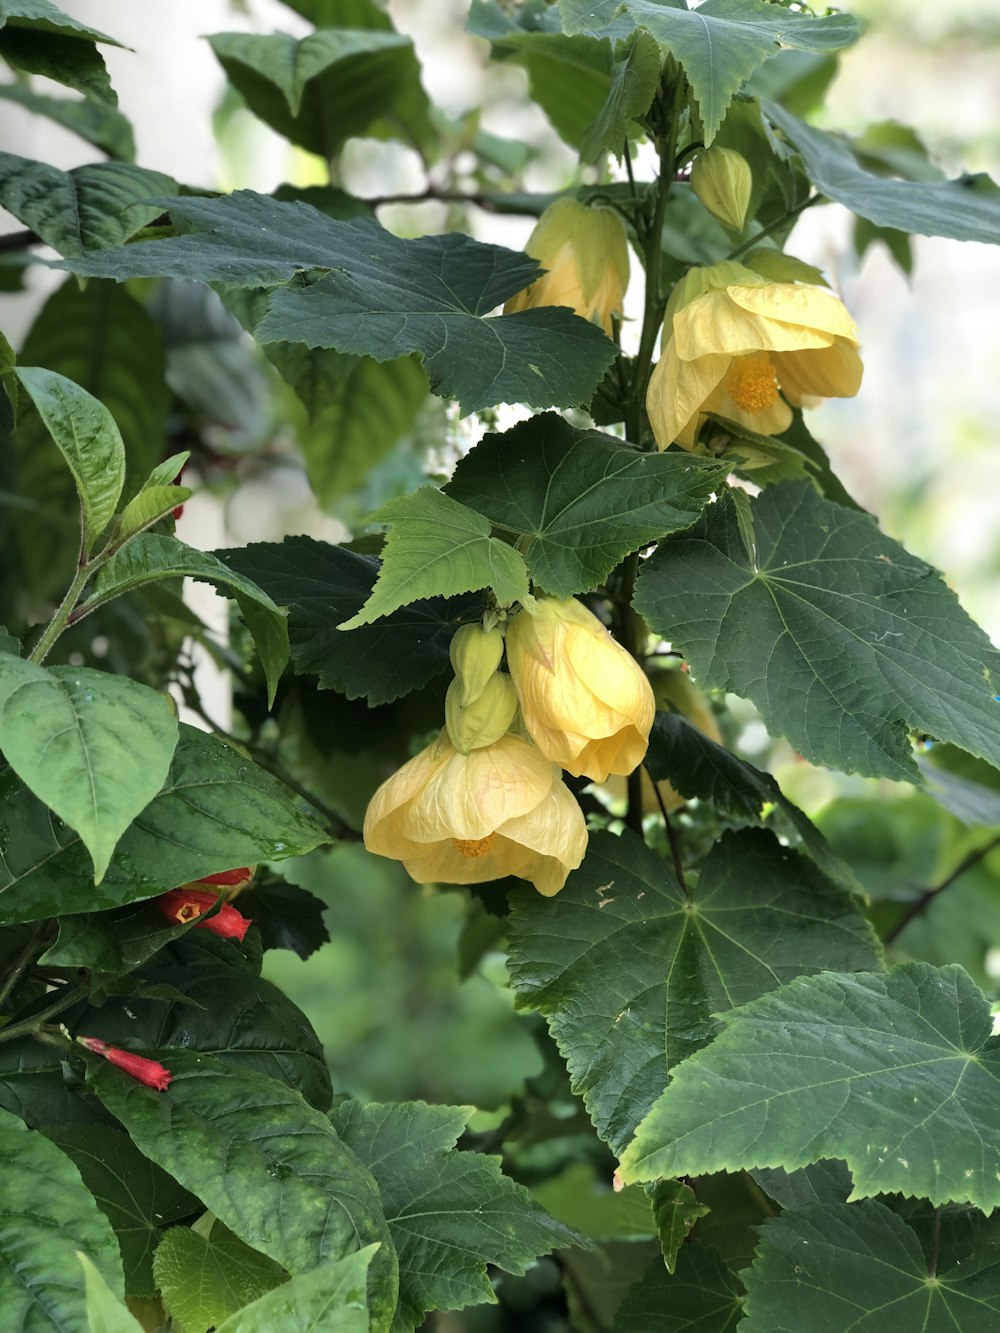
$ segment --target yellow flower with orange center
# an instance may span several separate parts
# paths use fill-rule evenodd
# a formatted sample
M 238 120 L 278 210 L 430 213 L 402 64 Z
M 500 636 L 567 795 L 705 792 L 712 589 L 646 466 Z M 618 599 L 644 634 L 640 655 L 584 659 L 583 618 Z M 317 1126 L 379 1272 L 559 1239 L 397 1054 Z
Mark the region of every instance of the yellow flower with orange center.
M 513 874 L 531 882 L 540 893 L 550 896 L 561 890 L 570 871 L 580 865 L 588 843 L 585 822 L 578 803 L 561 780 L 558 768 L 526 740 L 510 733 L 491 744 L 462 753 L 452 743 L 446 731 L 379 787 L 369 804 L 364 823 L 364 842 L 369 851 L 399 860 L 417 883 L 473 884 Z
M 740 264 L 726 262 L 690 273 L 677 300 L 671 300 L 664 324 L 664 345 L 648 387 L 646 405 L 654 435 L 661 450 L 674 442 L 692 450 L 705 415 L 712 412 L 762 435 L 778 435 L 792 423 L 792 408 L 812 398 L 853 396 L 859 390 L 862 374 L 857 328 L 841 301 L 829 290 L 799 282 L 772 282 Z
M 655 710 L 653 692 L 641 667 L 591 612 L 578 601 L 543 597 L 530 600 L 509 626 L 506 637 L 507 659 L 526 729 L 541 752 L 574 775 L 603 781 L 611 774 L 630 774 L 644 758 Z
M 566 306 L 583 318 L 598 325 L 611 337 L 613 331 L 612 316 L 620 317 L 629 277 L 629 261 L 625 229 L 617 213 L 605 207 L 589 207 L 567 197 L 556 201 L 543 212 L 524 250 L 547 270 L 545 274 L 506 302 L 504 310 L 505 315 L 542 306 Z

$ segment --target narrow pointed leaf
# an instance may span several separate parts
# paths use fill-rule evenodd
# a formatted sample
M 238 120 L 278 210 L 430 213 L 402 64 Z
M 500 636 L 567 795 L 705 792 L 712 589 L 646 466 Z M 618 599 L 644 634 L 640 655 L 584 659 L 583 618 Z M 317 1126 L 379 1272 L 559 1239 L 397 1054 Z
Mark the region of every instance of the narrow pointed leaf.
M 661 79 L 662 58 L 657 42 L 649 33 L 640 30 L 629 47 L 625 56 L 614 63 L 608 97 L 599 114 L 586 129 L 581 147 L 581 159 L 586 162 L 595 162 L 603 153 L 611 152 L 621 161 L 626 139 L 636 117 L 645 116 Z

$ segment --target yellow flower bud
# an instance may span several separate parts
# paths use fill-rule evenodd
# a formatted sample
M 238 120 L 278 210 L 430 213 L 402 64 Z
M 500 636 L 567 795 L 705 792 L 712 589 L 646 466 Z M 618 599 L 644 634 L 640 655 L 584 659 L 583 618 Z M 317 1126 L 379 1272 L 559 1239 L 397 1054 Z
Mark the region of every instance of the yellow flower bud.
M 791 406 L 805 406 L 818 397 L 855 395 L 860 387 L 862 371 L 856 326 L 840 300 L 829 290 L 797 282 L 773 282 L 731 261 L 702 270 L 693 270 L 684 281 L 682 295 L 668 303 L 661 355 L 648 384 L 646 406 L 653 432 L 661 450 L 673 442 L 693 450 L 704 416 L 710 412 L 764 435 L 781 434 L 792 422 Z
M 548 271 L 528 287 L 508 300 L 504 308 L 505 315 L 541 306 L 566 306 L 582 317 L 598 325 L 610 336 L 613 332 L 612 315 L 620 316 L 629 277 L 629 261 L 625 229 L 617 213 L 605 207 L 589 207 L 569 198 L 561 198 L 543 212 L 526 245 L 526 252 Z
M 462 687 L 458 678 L 452 682 L 447 692 L 445 703 L 446 726 L 450 738 L 456 749 L 463 753 L 492 744 L 501 738 L 509 729 L 518 708 L 517 698 L 509 676 L 494 672 L 478 696 L 467 705 L 462 704 Z
M 453 636 L 449 648 L 450 660 L 460 687 L 460 703 L 465 708 L 477 699 L 500 665 L 504 647 L 502 632 L 496 627 L 487 632 L 480 623 L 461 626 Z
M 443 731 L 440 737 L 382 784 L 371 799 L 364 822 L 364 842 L 369 851 L 401 861 L 416 883 L 472 884 L 514 874 L 531 882 L 539 892 L 551 897 L 562 888 L 569 872 L 581 864 L 587 845 L 586 825 L 580 807 L 559 776 L 559 769 L 523 738 L 508 733 L 493 744 L 461 754 Z
M 735 150 L 716 145 L 698 154 L 691 171 L 690 180 L 693 191 L 708 211 L 730 230 L 739 231 L 743 228 L 752 188 L 752 174 L 748 162 Z
M 575 775 L 602 781 L 612 774 L 631 773 L 644 758 L 655 709 L 651 686 L 637 661 L 615 641 L 599 620 L 578 601 L 541 598 L 528 604 L 509 626 L 507 634 L 508 663 L 526 729 L 542 753 Z

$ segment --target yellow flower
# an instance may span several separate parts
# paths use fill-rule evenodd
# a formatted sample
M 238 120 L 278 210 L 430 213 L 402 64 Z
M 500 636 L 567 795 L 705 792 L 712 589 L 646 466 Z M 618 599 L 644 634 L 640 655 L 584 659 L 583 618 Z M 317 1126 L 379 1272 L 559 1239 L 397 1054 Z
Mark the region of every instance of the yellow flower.
M 651 687 L 639 664 L 612 637 L 599 620 L 578 601 L 542 598 L 529 602 L 508 628 L 506 639 L 508 664 L 517 693 L 525 727 L 542 753 L 575 775 L 603 781 L 611 774 L 629 774 L 644 759 L 655 709 Z
M 443 731 L 437 740 L 403 766 L 376 791 L 367 809 L 363 838 L 369 851 L 401 861 L 416 882 L 478 883 L 513 874 L 530 881 L 543 894 L 550 896 L 562 889 L 568 873 L 582 862 L 588 836 L 581 808 L 561 780 L 558 768 L 523 738 L 508 733 L 493 744 L 461 754 Z
M 612 335 L 612 315 L 620 316 L 629 277 L 629 263 L 626 234 L 619 216 L 610 208 L 588 207 L 568 198 L 561 198 L 543 212 L 526 245 L 526 253 L 539 262 L 548 272 L 506 302 L 504 310 L 505 315 L 541 306 L 566 306 Z
M 772 282 L 741 266 L 730 262 L 694 272 L 680 301 L 668 306 L 662 354 L 649 383 L 646 405 L 654 435 L 661 450 L 674 441 L 692 450 L 705 413 L 715 413 L 763 435 L 776 435 L 791 425 L 791 407 L 813 397 L 854 396 L 860 386 L 862 371 L 856 326 L 840 300 L 824 288 L 793 282 Z

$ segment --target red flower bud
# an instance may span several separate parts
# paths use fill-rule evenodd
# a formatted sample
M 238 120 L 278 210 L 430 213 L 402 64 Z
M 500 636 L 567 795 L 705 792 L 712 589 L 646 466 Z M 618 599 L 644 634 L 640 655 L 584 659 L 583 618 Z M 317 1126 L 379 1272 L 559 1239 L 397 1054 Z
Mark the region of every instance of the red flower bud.
M 171 1072 L 154 1060 L 117 1048 L 98 1038 L 92 1037 L 76 1037 L 77 1042 L 89 1050 L 103 1057 L 141 1083 L 158 1091 L 165 1091 L 172 1079 Z
M 223 904 L 215 915 L 201 920 L 195 920 L 216 904 L 219 894 L 215 892 L 185 887 L 172 890 L 157 897 L 153 902 L 159 911 L 171 921 L 184 924 L 194 920 L 197 927 L 209 930 L 223 938 L 233 938 L 242 941 L 251 922 L 229 904 Z
M 206 876 L 196 881 L 190 882 L 194 885 L 201 884 L 217 885 L 232 890 L 238 890 L 244 888 L 251 881 L 257 866 L 243 866 Z

